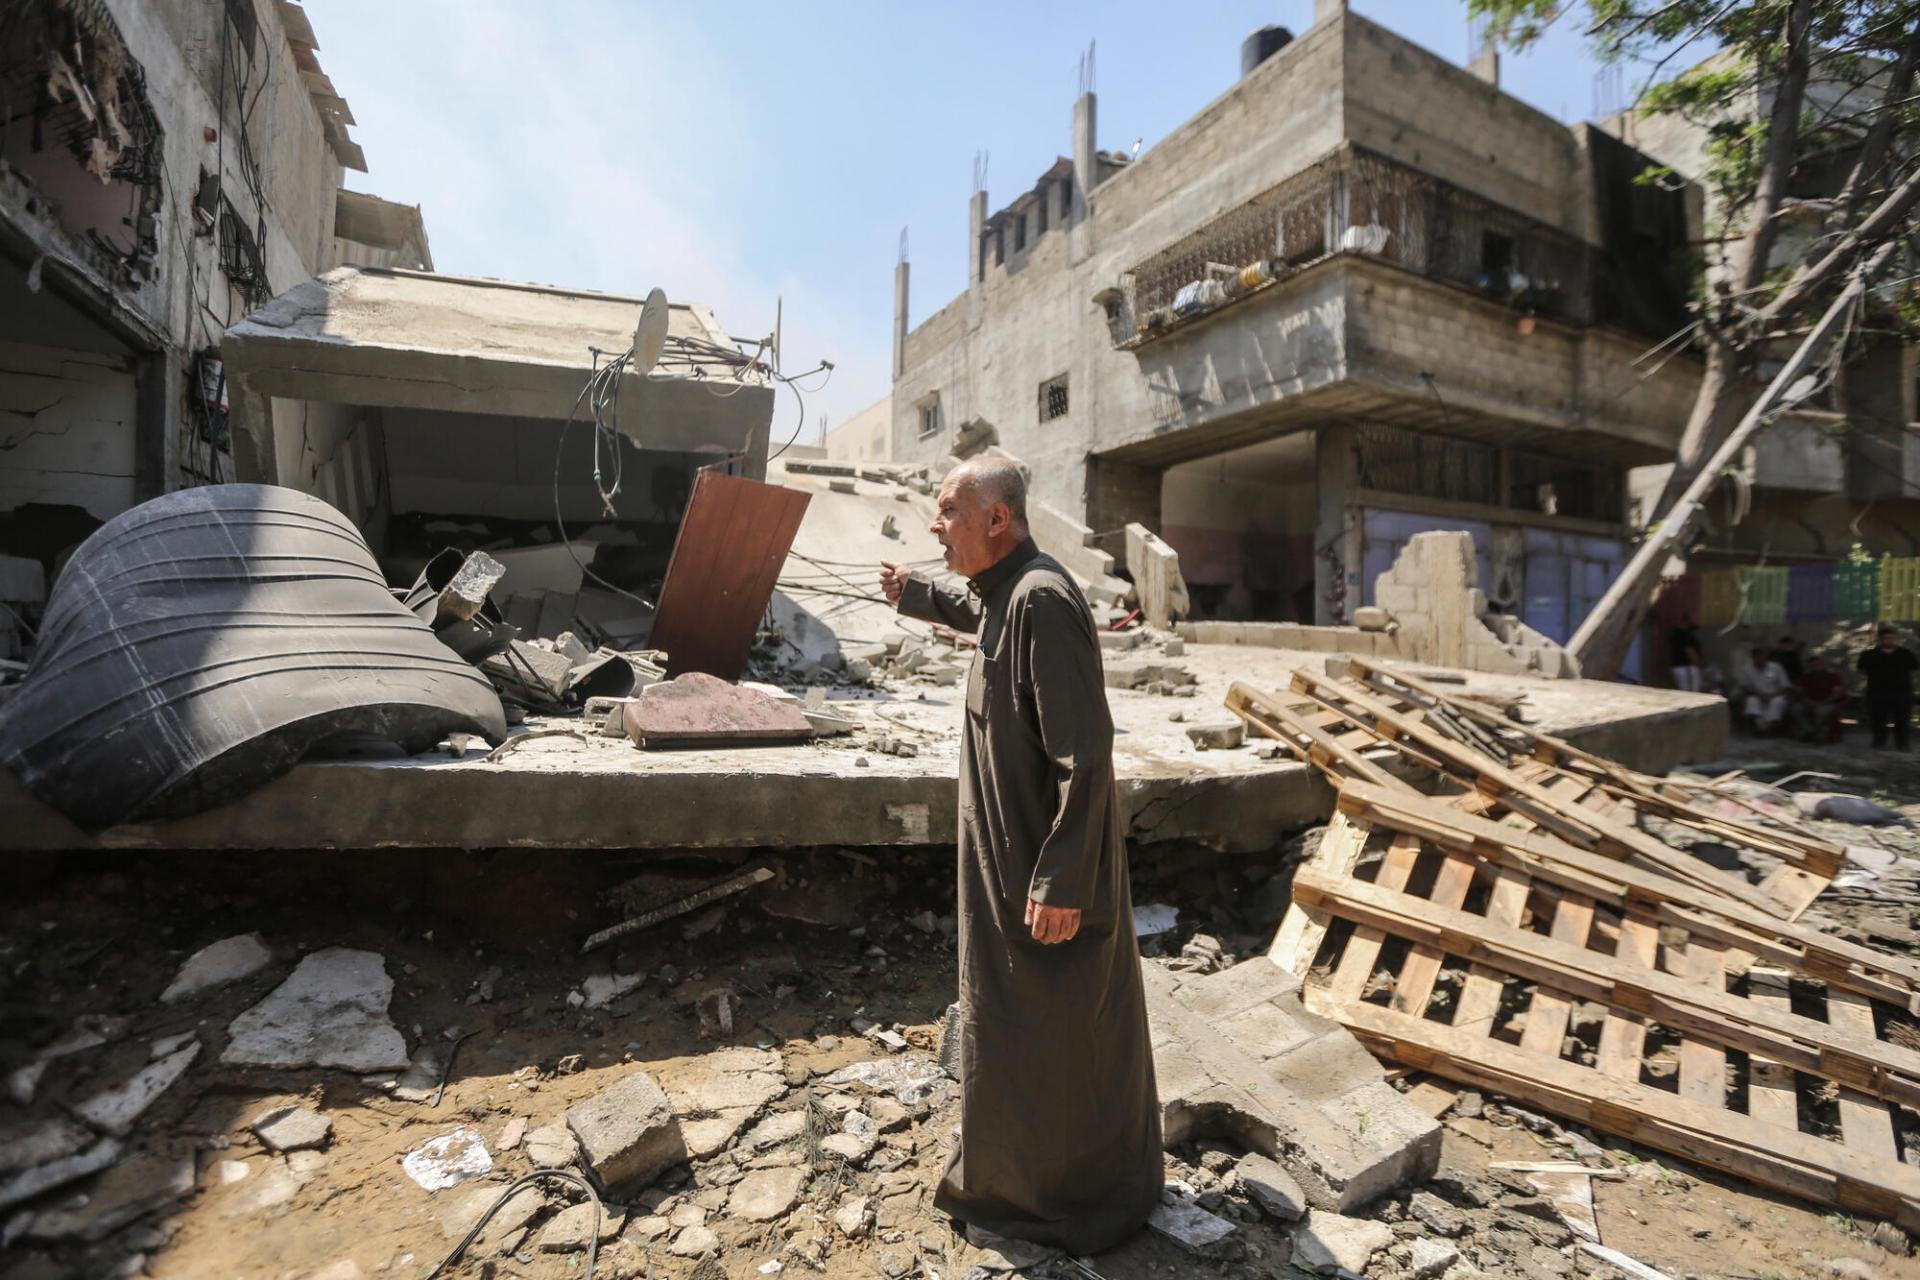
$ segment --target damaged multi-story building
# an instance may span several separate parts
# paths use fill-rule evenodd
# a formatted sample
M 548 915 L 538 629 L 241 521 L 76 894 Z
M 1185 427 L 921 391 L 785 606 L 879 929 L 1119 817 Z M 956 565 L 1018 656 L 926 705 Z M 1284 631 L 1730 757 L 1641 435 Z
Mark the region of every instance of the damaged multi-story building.
M 5 121 L 0 140 L 0 546 L 6 553 L 0 586 L 0 656 L 18 655 L 18 618 L 44 599 L 48 572 L 86 535 L 119 512 L 171 489 L 233 478 L 221 342 L 225 329 L 272 295 L 342 261 L 404 260 L 413 267 L 432 264 L 418 210 L 342 189 L 344 173 L 367 166 L 349 131 L 354 117 L 318 62 L 318 39 L 300 5 L 266 0 L 26 0 L 0 17 L 0 85 L 4 85 Z
M 1240 80 L 1155 146 L 1135 156 L 1099 149 L 1094 92 L 1073 104 L 1073 151 L 997 212 L 983 189 L 972 196 L 967 290 L 914 329 L 906 327 L 905 263 L 899 268 L 892 399 L 892 458 L 916 463 L 994 443 L 1031 465 L 1037 498 L 1106 540 L 1133 521 L 1157 531 L 1179 554 L 1196 616 L 1323 623 L 1346 621 L 1413 534 L 1439 528 L 1471 531 L 1490 603 L 1563 640 L 1626 554 L 1628 469 L 1669 458 L 1696 376 L 1683 358 L 1659 367 L 1640 357 L 1685 322 L 1686 195 L 1634 183 L 1649 159 L 1596 127 L 1564 125 L 1500 90 L 1495 56 L 1460 68 L 1329 0 L 1303 34 L 1268 28 L 1247 41 Z
M 774 393 L 764 362 L 743 353 L 707 309 L 678 299 L 663 309 L 668 357 L 652 376 L 610 379 L 590 404 L 581 391 L 591 373 L 634 345 L 640 298 L 436 274 L 421 210 L 342 187 L 346 169 L 366 170 L 350 110 L 324 72 L 307 12 L 286 0 L 26 0 L 0 21 L 8 109 L 0 161 L 0 605 L 0 658 L 17 658 L 58 567 L 85 537 L 117 514 L 172 489 L 232 481 L 277 484 L 321 497 L 353 520 L 398 586 L 449 542 L 545 546 L 519 565 L 516 621 L 526 633 L 553 636 L 577 623 L 643 637 L 648 619 L 632 597 L 591 585 L 579 601 L 584 562 L 618 583 L 658 586 L 698 467 L 764 477 Z

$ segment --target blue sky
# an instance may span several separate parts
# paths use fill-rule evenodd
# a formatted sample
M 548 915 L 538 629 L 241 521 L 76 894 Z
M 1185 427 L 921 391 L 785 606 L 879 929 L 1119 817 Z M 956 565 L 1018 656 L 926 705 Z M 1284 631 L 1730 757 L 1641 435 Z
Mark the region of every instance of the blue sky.
M 968 194 L 975 151 L 990 152 L 989 197 L 996 208 L 1067 150 L 1079 55 L 1096 40 L 1101 147 L 1151 146 L 1232 84 L 1244 35 L 1269 22 L 1303 31 L 1311 22 L 1312 0 L 1012 4 L 744 3 L 729 8 L 568 0 L 307 0 L 324 68 L 352 106 L 371 172 L 349 175 L 351 187 L 422 206 L 438 270 L 637 294 L 659 285 L 671 296 L 709 302 L 735 337 L 770 332 L 777 298 L 784 301 L 785 364 L 790 373 L 830 358 L 837 368 L 825 390 L 807 395 L 804 440 L 887 392 L 894 264 L 901 227 L 910 229 L 915 324 L 965 287 Z M 1576 11 L 1525 56 L 1507 55 L 1502 82 L 1521 99 L 1570 122 L 1592 116 L 1596 63 L 1583 44 Z M 1454 61 L 1465 61 L 1469 36 L 1461 0 L 1355 0 L 1353 8 Z M 774 421 L 777 439 L 798 419 L 784 392 Z

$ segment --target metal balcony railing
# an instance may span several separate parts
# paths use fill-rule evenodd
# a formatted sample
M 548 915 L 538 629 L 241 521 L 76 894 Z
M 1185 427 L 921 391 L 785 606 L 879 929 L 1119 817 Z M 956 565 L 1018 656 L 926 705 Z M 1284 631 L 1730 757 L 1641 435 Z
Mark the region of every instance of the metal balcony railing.
M 1104 294 L 1116 346 L 1151 340 L 1338 254 L 1370 257 L 1473 290 L 1525 314 L 1540 314 L 1584 324 L 1591 319 L 1586 245 L 1575 238 L 1411 168 L 1355 148 L 1346 148 L 1272 187 L 1136 264 L 1123 277 L 1119 287 Z

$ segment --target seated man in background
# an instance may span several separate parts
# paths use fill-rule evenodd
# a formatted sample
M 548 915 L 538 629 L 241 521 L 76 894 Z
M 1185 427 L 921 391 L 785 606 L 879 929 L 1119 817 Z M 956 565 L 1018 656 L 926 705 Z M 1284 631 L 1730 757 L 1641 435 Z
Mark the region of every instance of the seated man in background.
M 1764 734 L 1773 732 L 1780 724 L 1786 712 L 1789 681 L 1783 668 L 1765 649 L 1755 648 L 1751 653 L 1751 665 L 1741 678 L 1741 708 L 1745 717 L 1757 732 Z
M 1805 669 L 1795 683 L 1797 697 L 1790 711 L 1797 736 L 1809 741 L 1834 742 L 1840 737 L 1839 714 L 1847 699 L 1846 681 L 1839 673 L 1828 669 L 1820 655 L 1810 655 L 1805 662 Z

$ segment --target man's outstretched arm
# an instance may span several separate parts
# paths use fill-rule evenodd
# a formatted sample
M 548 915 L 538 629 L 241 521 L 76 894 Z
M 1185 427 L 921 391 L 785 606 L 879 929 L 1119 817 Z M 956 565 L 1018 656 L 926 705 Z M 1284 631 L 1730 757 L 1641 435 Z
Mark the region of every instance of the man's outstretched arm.
M 945 626 L 959 632 L 972 634 L 977 631 L 980 619 L 979 605 L 967 592 L 935 583 L 891 562 L 882 562 L 880 581 L 884 596 L 902 615 Z

